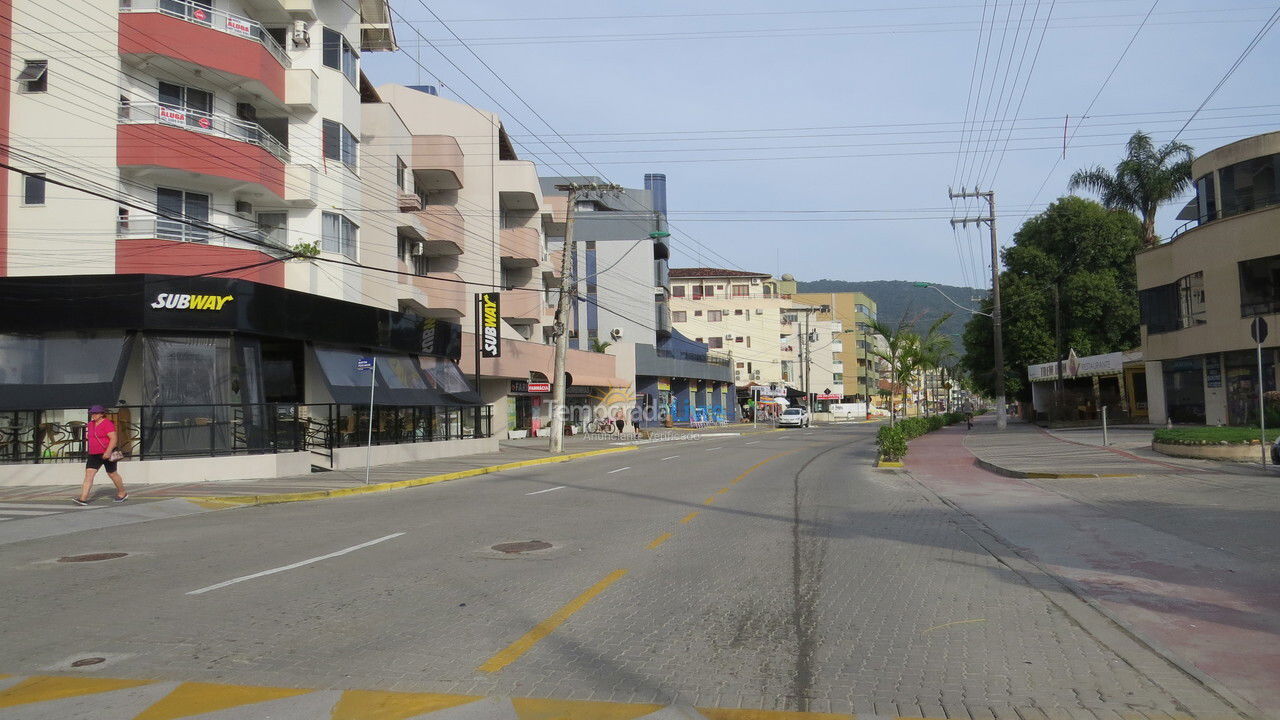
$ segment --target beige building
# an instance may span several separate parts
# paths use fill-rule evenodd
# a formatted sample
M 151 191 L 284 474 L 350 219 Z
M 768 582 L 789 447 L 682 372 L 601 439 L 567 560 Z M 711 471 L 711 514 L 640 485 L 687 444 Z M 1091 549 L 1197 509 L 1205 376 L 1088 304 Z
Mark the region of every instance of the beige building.
M 1263 351 L 1263 381 L 1266 392 L 1276 388 L 1276 348 L 1280 346 L 1280 132 L 1272 132 L 1225 145 L 1195 159 L 1192 170 L 1197 195 L 1178 218 L 1190 221 L 1167 241 L 1137 254 L 1137 277 L 1142 309 L 1142 348 L 1147 367 L 1144 380 L 1151 421 L 1238 425 L 1256 423 L 1258 400 L 1257 346 L 1249 334 L 1252 320 L 1262 317 L 1271 327 Z
M 831 312 L 818 314 L 818 319 L 839 321 L 845 333 L 843 345 L 836 353 L 843 365 L 842 382 L 844 396 L 860 398 L 877 392 L 878 372 L 874 365 L 874 357 L 870 352 L 874 335 L 868 328 L 868 323 L 876 320 L 877 307 L 875 301 L 865 294 L 858 292 L 841 292 L 837 293 L 797 293 L 792 297 L 797 301 L 812 305 L 825 305 L 831 308 Z

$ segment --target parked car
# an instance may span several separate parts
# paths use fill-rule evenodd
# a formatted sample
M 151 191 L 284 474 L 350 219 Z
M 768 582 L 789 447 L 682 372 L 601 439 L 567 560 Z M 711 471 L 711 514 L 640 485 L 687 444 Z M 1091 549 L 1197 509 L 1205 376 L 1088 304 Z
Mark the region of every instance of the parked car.
M 786 427 L 790 426 L 799 427 L 810 427 L 810 415 L 807 409 L 800 407 L 788 407 L 778 416 L 777 425 L 780 427 Z

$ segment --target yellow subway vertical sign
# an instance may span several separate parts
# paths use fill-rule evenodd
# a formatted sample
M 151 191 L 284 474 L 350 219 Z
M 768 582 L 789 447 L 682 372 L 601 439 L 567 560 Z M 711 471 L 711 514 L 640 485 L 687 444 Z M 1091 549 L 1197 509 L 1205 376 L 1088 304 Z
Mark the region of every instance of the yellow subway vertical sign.
M 481 331 L 481 357 L 486 358 L 497 358 L 501 356 L 500 343 L 500 293 L 496 292 L 480 294 L 481 315 L 480 319 Z

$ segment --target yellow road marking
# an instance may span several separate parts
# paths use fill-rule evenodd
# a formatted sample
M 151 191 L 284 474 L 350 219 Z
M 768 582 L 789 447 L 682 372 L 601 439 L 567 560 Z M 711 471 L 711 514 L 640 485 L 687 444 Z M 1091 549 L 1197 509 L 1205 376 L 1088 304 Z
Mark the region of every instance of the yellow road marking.
M 39 676 L 30 677 L 7 689 L 0 692 L 0 708 L 4 708 L 33 703 L 50 701 L 135 687 L 150 684 L 154 680 L 129 680 L 100 678 Z
M 523 636 L 479 666 L 477 670 L 483 672 L 495 672 L 512 663 L 559 626 L 596 596 L 627 573 L 627 569 L 618 569 L 562 607 Z
M 650 714 L 662 709 L 663 705 L 562 700 L 535 698 L 516 698 L 511 701 L 518 720 L 630 720 Z
M 716 491 L 716 494 L 722 494 L 726 493 L 729 489 L 727 486 Z
M 796 450 L 792 450 L 779 453 L 769 457 L 749 467 L 737 476 L 731 480 L 731 484 L 736 484 L 756 469 L 765 464 L 780 457 L 796 452 Z
M 481 696 L 475 696 L 359 690 L 347 690 L 332 710 L 330 720 L 404 720 L 423 714 L 467 704 L 480 700 Z
M 700 514 L 699 510 L 690 513 L 679 521 L 683 524 L 686 524 L 692 521 L 696 516 Z
M 921 634 L 925 634 L 935 630 L 955 625 L 986 622 L 986 619 L 980 618 L 978 619 L 971 619 L 951 622 L 931 627 L 921 632 Z
M 669 532 L 660 536 L 647 545 L 647 549 L 651 550 L 656 548 L 674 535 Z
M 700 707 L 696 710 L 710 720 L 852 720 L 853 716 L 846 714 L 838 714 L 814 712 L 768 710 L 727 708 L 704 708 Z M 896 720 L 908 720 L 903 717 Z
M 137 716 L 134 720 L 171 720 L 251 704 L 286 698 L 313 692 L 309 689 L 245 686 L 191 682 L 187 682 L 178 686 L 167 696 Z
M 706 499 L 703 503 L 705 505 L 712 505 L 715 500 L 715 496 L 711 496 Z

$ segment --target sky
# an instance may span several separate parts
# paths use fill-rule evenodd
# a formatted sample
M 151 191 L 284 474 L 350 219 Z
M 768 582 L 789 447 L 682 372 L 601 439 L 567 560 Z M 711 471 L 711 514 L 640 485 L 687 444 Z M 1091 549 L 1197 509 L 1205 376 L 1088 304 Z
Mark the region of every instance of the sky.
M 666 173 L 674 266 L 707 265 L 795 276 L 799 280 L 917 280 L 985 288 L 991 284 L 987 226 L 952 226 L 948 218 L 986 216 L 985 201 L 948 199 L 948 187 L 995 191 L 998 238 L 1005 247 L 1022 222 L 1065 193 L 1071 172 L 1100 164 L 1113 170 L 1131 133 L 1141 128 L 1160 145 L 1177 136 L 1201 152 L 1280 127 L 1280 30 L 1269 31 L 1193 119 L 1193 115 L 1280 6 L 1275 0 L 899 0 L 760 2 L 482 2 L 450 0 L 391 0 L 400 53 L 366 53 L 363 69 L 374 83 L 437 84 L 441 96 L 500 113 L 521 158 L 536 162 L 541 175 L 598 175 L 626 187 L 642 187 L 645 172 Z M 1171 234 L 1190 191 L 1161 210 L 1156 232 Z

